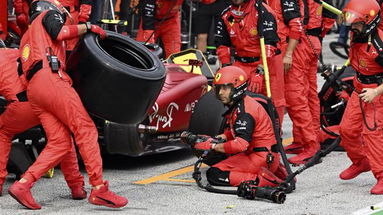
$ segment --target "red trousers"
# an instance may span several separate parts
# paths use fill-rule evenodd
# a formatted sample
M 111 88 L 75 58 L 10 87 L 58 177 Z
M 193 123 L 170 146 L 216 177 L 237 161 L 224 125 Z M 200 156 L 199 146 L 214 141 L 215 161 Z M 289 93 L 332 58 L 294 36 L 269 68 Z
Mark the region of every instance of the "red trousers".
M 286 105 L 285 97 L 284 92 L 284 76 L 282 58 L 281 54 L 268 59 L 268 63 L 270 78 L 270 84 L 272 99 L 274 104 L 276 108 L 280 119 L 280 123 L 282 124 L 284 113 L 284 109 Z M 253 84 L 257 86 L 257 90 L 254 90 L 249 87 L 249 90 L 267 96 L 264 75 L 256 74 L 257 67 L 260 62 L 248 63 L 243 63 L 239 61 L 234 61 L 233 66 L 239 67 L 244 70 L 247 74 L 249 78 L 249 85 Z
M 269 168 L 267 162 L 266 164 L 266 159 L 268 152 L 258 152 L 249 154 L 241 153 L 234 155 L 212 166 L 218 168 L 223 171 L 229 171 L 230 173 L 229 175 L 230 185 L 234 186 L 238 186 L 242 181 L 249 180 L 254 180 L 256 179 L 261 167 Z M 274 173 L 278 167 L 280 158 L 280 155 L 276 153 L 273 153 L 274 157 L 274 161 L 271 164 L 269 170 Z
M 383 123 L 383 97 L 382 95 L 375 97 L 372 104 L 362 102 L 362 106 L 365 113 L 367 124 L 370 128 L 374 128 L 374 120 L 376 123 L 377 129 L 372 131 L 368 129 L 363 120 L 358 94 L 354 92 L 349 100 L 340 125 L 341 146 L 343 146 L 352 162 L 355 163 L 366 157 L 368 158 L 371 169 L 374 175 L 378 180 L 383 178 Z M 354 80 L 354 84 L 358 90 L 365 88 L 373 88 L 378 85 L 365 85 Z
M 5 112 L 0 115 L 0 184 L 3 184 L 5 178 L 7 174 L 6 167 L 9 155 L 11 148 L 11 143 L 12 139 L 15 135 L 24 131 L 41 123 L 33 112 L 29 102 L 11 102 L 7 107 Z M 69 187 L 75 187 L 73 186 L 83 185 L 84 179 L 79 170 L 77 157 L 74 145 L 71 140 L 69 141 L 70 147 L 61 163 L 61 169 Z M 35 176 L 39 178 L 42 175 L 46 173 L 46 170 L 38 176 Z
M 294 142 L 300 143 L 304 145 L 318 146 L 317 136 L 318 136 L 320 128 L 320 104 L 317 92 L 317 64 L 318 58 L 310 44 L 311 43 L 317 53 L 319 54 L 321 49 L 321 44 L 318 37 L 312 36 L 308 36 L 310 40 L 304 35 L 294 51 L 293 56 L 293 63 L 291 68 L 285 75 L 285 95 L 288 113 L 293 123 L 293 132 Z
M 155 23 L 155 29 L 154 38 L 156 42 L 158 38 L 160 38 L 163 44 L 166 58 L 170 55 L 181 51 L 181 33 L 180 18 L 179 16 L 175 16 L 171 18 L 162 22 L 160 26 L 158 26 L 159 22 L 157 20 Z M 143 34 L 142 23 L 140 23 L 139 29 L 137 35 L 136 40 L 139 41 L 145 42 L 144 36 Z
M 71 81 L 67 73 L 61 72 L 62 78 L 56 73 L 52 73 L 51 68 L 43 68 L 34 75 L 27 87 L 27 94 L 33 110 L 40 120 L 46 133 L 48 143 L 35 162 L 27 171 L 24 176 L 27 180 L 35 181 L 48 170 L 56 165 L 63 160 L 72 147 L 71 140 L 71 133 L 73 133 L 75 141 L 85 165 L 89 178 L 90 184 L 94 186 L 102 184 L 102 161 L 98 141 L 98 134 L 95 126 L 84 107 L 77 93 L 71 85 Z

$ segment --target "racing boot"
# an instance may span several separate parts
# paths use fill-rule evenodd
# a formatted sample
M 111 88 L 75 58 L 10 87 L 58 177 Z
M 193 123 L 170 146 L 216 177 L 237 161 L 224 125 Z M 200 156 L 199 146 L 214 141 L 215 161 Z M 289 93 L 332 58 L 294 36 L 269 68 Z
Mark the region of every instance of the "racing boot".
M 372 188 L 370 191 L 371 194 L 378 195 L 382 195 L 383 193 L 383 178 L 381 177 L 377 177 L 377 181 L 378 180 L 375 186 L 373 187 Z
M 79 185 L 81 186 L 74 186 L 70 188 L 71 190 L 72 199 L 77 200 L 81 200 L 86 198 L 87 196 L 87 192 L 85 190 L 83 185 Z
M 3 184 L 0 184 L 0 196 L 2 196 Z
M 257 178 L 258 182 L 258 186 L 261 187 L 265 187 L 267 186 L 272 187 L 276 187 L 280 185 L 283 181 L 283 180 L 279 178 L 270 171 L 264 167 L 261 167 L 260 171 L 258 174 Z
M 300 153 L 295 156 L 289 158 L 288 160 L 291 164 L 295 165 L 299 165 L 304 164 L 310 160 L 316 153 L 320 148 L 320 147 L 319 143 L 315 143 L 315 145 L 309 145 L 307 144 L 303 146 L 303 152 Z
M 299 143 L 294 142 L 289 145 L 285 147 L 284 148 L 286 154 L 298 154 L 303 152 L 303 145 L 300 143 Z
M 19 183 L 21 182 L 17 181 L 8 189 L 9 194 L 16 200 L 21 204 L 29 209 L 36 210 L 41 209 L 41 205 L 38 204 L 34 199 L 31 193 L 31 189 L 33 184 L 28 182 L 28 181 L 24 183 Z
M 368 159 L 367 158 L 363 158 L 362 160 L 357 161 L 350 166 L 345 170 L 340 173 L 339 177 L 343 180 L 348 180 L 352 179 L 356 177 L 360 174 L 371 170 Z
M 89 197 L 88 201 L 92 204 L 98 205 L 102 205 L 107 207 L 116 208 L 124 207 L 128 202 L 128 200 L 124 197 L 120 196 L 109 190 L 109 186 L 108 181 L 104 181 L 104 186 L 100 187 L 99 189 L 95 189 L 93 188 Z

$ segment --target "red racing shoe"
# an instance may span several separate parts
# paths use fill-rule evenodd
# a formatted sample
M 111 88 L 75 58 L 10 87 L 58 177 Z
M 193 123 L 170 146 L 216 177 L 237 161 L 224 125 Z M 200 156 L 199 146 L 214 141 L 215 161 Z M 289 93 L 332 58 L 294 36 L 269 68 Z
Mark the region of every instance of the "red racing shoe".
M 367 158 L 363 158 L 363 159 L 354 163 L 345 170 L 340 173 L 339 177 L 343 180 L 348 180 L 352 179 L 356 177 L 360 174 L 364 172 L 370 171 L 371 169 L 369 162 Z
M 289 158 L 288 160 L 291 164 L 295 165 L 299 165 L 307 163 L 316 153 L 319 149 L 320 151 L 320 146 L 318 142 L 317 144 L 313 145 L 304 145 L 303 148 L 303 152 L 300 153 L 295 156 Z
M 383 193 L 383 181 L 382 179 L 378 179 L 377 184 L 371 189 L 370 193 L 376 195 L 382 195 Z
M 289 145 L 285 147 L 284 148 L 286 154 L 298 154 L 303 152 L 303 145 L 300 143 L 296 143 L 294 142 Z
M 83 186 L 77 186 L 69 188 L 71 189 L 72 199 L 77 200 L 81 200 L 86 198 L 87 197 L 87 193 L 84 188 Z
M 120 196 L 109 190 L 108 185 L 109 187 L 108 181 L 104 181 L 104 186 L 97 190 L 96 189 L 92 189 L 91 193 L 88 200 L 91 204 L 100 205 L 107 206 L 105 207 L 118 208 L 123 207 L 128 204 L 128 200 L 124 197 Z
M 1 183 L 0 188 L 0 196 L 2 196 L 3 185 Z
M 16 181 L 8 190 L 9 194 L 16 200 L 21 204 L 29 209 L 36 210 L 41 209 L 41 205 L 38 204 L 34 199 L 31 193 L 31 190 L 32 184 L 27 182 L 25 183 L 21 183 L 18 181 Z
M 276 187 L 278 186 L 284 181 L 275 175 L 270 171 L 264 167 L 261 167 L 257 177 L 259 181 L 258 184 L 259 187 L 267 187 L 265 186 Z

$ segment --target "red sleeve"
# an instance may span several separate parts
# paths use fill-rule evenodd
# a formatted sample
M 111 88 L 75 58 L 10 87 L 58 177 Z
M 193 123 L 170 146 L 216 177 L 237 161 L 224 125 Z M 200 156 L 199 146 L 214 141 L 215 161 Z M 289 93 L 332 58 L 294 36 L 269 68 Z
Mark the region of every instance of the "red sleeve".
M 231 140 L 224 143 L 223 145 L 225 152 L 225 153 L 229 154 L 233 154 L 245 151 L 248 147 L 249 146 L 249 142 L 240 137 L 237 137 L 233 140 Z
M 302 35 L 303 31 L 303 26 L 300 18 L 293 18 L 295 19 L 291 19 L 288 24 L 289 28 L 289 38 L 299 40 Z
M 324 38 L 327 33 L 332 27 L 335 23 L 335 20 L 330 18 L 324 17 L 322 19 L 322 32 L 320 36 L 323 38 Z
M 61 30 L 57 36 L 56 40 L 69 40 L 78 37 L 78 26 L 76 25 L 64 25 L 61 29 Z
M 220 61 L 222 65 L 225 64 L 230 64 L 231 62 L 231 54 L 230 47 L 221 45 L 217 49 L 217 54 Z

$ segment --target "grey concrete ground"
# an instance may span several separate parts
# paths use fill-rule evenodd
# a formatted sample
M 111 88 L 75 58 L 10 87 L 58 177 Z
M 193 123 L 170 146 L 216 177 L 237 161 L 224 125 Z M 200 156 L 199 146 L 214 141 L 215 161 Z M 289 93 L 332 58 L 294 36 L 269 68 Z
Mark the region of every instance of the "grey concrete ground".
M 382 197 L 369 194 L 370 189 L 376 182 L 371 173 L 366 173 L 351 181 L 341 181 L 337 175 L 350 164 L 344 152 L 334 152 L 324 159 L 322 163 L 304 172 L 298 176 L 297 188 L 293 193 L 288 194 L 286 202 L 280 205 L 260 200 L 249 201 L 235 196 L 209 193 L 199 189 L 194 183 L 188 182 L 192 179 L 190 171 L 182 172 L 183 168 L 192 165 L 196 160 L 187 149 L 175 152 L 140 158 L 129 158 L 117 156 L 104 158 L 104 177 L 109 181 L 112 190 L 128 198 L 130 203 L 124 209 L 111 209 L 88 204 L 86 200 L 76 201 L 70 199 L 70 194 L 60 171 L 56 171 L 54 178 L 50 179 L 43 178 L 33 187 L 33 193 L 37 201 L 42 204 L 43 209 L 39 211 L 30 211 L 25 209 L 7 194 L 0 198 L 0 215 L 11 214 L 295 214 L 350 214 L 355 211 L 382 201 Z M 340 64 L 344 61 L 331 55 L 328 46 L 329 40 L 334 40 L 334 36 L 330 35 L 324 42 L 324 53 L 326 63 L 335 63 Z M 146 185 L 134 184 L 139 181 L 170 172 L 174 174 L 170 178 L 163 176 Z M 291 121 L 286 117 L 284 128 L 284 138 L 291 137 Z M 4 191 L 14 182 L 11 176 L 5 184 Z M 319 86 L 323 83 L 322 78 L 319 77 Z M 176 175 L 175 170 L 179 170 L 180 174 Z M 89 184 L 86 190 L 90 190 Z

